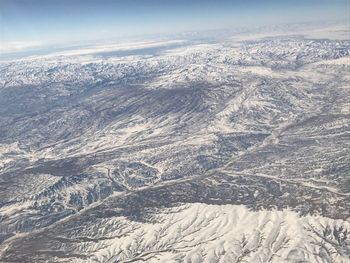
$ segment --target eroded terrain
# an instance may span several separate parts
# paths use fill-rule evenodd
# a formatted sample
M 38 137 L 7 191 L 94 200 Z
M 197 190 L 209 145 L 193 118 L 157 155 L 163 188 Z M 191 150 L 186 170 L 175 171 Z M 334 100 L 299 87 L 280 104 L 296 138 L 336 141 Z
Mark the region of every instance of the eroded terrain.
M 41 57 L 2 62 L 0 68 L 0 256 L 2 262 L 270 262 L 349 262 L 350 252 L 350 94 L 350 42 L 346 40 L 303 38 L 299 36 L 279 36 L 242 41 L 227 39 L 212 43 L 192 43 L 153 54 L 123 56 L 119 57 L 91 55 Z

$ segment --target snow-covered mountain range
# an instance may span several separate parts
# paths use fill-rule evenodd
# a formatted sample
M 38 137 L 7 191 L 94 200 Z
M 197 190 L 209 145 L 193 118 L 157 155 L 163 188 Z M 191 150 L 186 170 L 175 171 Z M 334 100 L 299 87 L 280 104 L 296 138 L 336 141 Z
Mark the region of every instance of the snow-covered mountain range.
M 296 35 L 229 37 L 214 41 L 181 40 L 134 44 L 131 49 L 112 46 L 79 52 L 62 52 L 49 55 L 2 61 L 0 65 L 0 262 L 276 262 L 350 262 L 350 41 L 343 38 L 315 38 Z

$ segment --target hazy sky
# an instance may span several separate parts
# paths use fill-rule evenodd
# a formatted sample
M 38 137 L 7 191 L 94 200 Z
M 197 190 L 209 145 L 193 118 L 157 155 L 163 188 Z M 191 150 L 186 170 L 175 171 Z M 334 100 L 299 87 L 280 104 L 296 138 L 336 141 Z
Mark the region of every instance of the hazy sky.
M 350 0 L 244 0 L 211 0 L 129 0 L 0 0 L 0 43 L 3 49 L 20 49 L 38 45 L 57 44 L 113 38 L 137 35 L 157 34 L 195 30 L 200 30 L 235 27 L 310 21 L 327 21 L 349 19 Z

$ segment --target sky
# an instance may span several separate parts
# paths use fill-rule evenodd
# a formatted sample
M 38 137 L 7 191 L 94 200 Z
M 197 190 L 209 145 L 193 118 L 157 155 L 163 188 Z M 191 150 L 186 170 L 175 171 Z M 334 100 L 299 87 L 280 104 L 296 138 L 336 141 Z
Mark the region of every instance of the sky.
M 79 43 L 109 39 L 121 39 L 133 36 L 179 33 L 183 31 L 197 31 L 217 29 L 228 29 L 236 27 L 246 27 L 263 25 L 317 21 L 326 21 L 345 20 L 350 21 L 350 0 L 230 0 L 113 0 L 0 0 L 0 43 L 2 52 L 26 49 L 44 45 Z

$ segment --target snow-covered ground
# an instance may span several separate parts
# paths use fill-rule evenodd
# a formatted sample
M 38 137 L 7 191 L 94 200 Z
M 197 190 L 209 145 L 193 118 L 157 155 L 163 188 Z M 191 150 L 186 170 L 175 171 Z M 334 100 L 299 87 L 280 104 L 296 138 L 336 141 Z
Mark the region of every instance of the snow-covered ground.
M 350 180 L 349 102 L 350 98 L 350 40 L 344 37 L 344 28 L 310 29 L 283 34 L 279 31 L 241 34 L 214 41 L 176 40 L 147 41 L 101 46 L 0 62 L 0 262 L 292 262 L 349 262 L 350 252 Z M 132 53 L 109 53 L 128 51 Z

